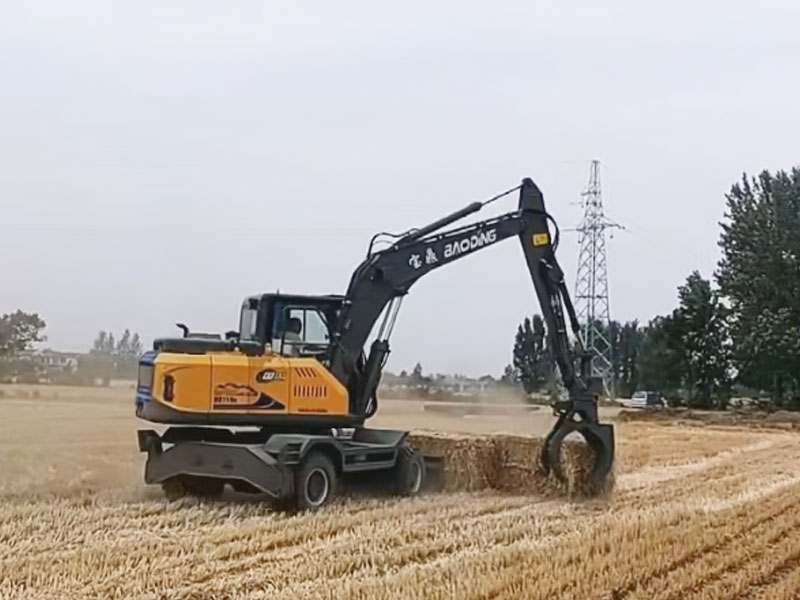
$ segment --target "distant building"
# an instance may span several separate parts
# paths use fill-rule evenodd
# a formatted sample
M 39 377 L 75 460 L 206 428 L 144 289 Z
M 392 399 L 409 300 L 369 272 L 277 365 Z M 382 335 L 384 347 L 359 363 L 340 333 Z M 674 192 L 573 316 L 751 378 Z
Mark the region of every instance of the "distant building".
M 457 396 L 477 396 L 484 395 L 488 386 L 488 381 L 476 379 L 458 375 L 452 376 L 446 374 L 443 378 L 438 378 L 435 382 L 435 387 L 439 389 L 450 393 Z
M 34 365 L 36 371 L 46 374 L 55 372 L 66 373 L 74 373 L 77 371 L 79 359 L 84 354 L 80 353 L 62 352 L 46 349 L 42 350 L 21 352 L 15 359 L 22 361 L 28 361 Z
M 437 374 L 419 379 L 413 376 L 401 377 L 389 372 L 384 372 L 380 383 L 381 391 L 399 393 L 411 391 L 424 391 L 428 394 L 445 393 L 456 396 L 483 396 L 496 383 L 493 378 L 486 376 L 476 379 L 471 378 L 461 375 L 449 375 Z

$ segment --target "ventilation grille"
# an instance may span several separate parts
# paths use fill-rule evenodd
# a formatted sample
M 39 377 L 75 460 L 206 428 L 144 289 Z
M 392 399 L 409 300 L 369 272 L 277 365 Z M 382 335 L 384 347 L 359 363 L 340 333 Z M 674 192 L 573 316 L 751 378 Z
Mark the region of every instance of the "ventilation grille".
M 301 378 L 316 378 L 317 374 L 315 369 L 306 367 L 295 367 L 294 370 L 295 375 Z
M 327 387 L 323 385 L 295 385 L 293 389 L 293 393 L 295 397 L 310 398 L 326 398 L 328 392 Z

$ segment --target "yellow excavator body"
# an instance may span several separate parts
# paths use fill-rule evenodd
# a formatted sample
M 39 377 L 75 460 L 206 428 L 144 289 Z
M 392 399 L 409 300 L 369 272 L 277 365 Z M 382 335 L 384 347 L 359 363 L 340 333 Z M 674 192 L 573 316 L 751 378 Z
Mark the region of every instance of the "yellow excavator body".
M 275 353 L 268 353 L 261 356 L 248 356 L 239 352 L 213 352 L 205 354 L 193 354 L 162 352 L 156 356 L 150 369 L 140 370 L 140 383 L 151 386 L 151 410 L 160 415 L 160 422 L 177 422 L 195 423 L 198 419 L 210 421 L 221 420 L 228 421 L 230 416 L 248 417 L 247 423 L 257 424 L 274 417 L 279 421 L 281 416 L 334 417 L 349 417 L 349 401 L 347 389 L 315 358 L 282 356 Z

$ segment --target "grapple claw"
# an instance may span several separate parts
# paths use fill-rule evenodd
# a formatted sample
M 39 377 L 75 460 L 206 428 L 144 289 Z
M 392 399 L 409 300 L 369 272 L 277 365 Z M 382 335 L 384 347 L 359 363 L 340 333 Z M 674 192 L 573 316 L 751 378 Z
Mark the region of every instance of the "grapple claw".
M 599 491 L 605 489 L 614 461 L 615 447 L 613 425 L 573 420 L 566 415 L 561 415 L 554 427 L 545 439 L 540 458 L 540 464 L 545 473 L 552 473 L 560 481 L 566 483 L 567 477 L 563 470 L 562 457 L 562 446 L 566 437 L 574 432 L 580 434 L 594 453 L 594 462 L 589 477 L 590 489 Z

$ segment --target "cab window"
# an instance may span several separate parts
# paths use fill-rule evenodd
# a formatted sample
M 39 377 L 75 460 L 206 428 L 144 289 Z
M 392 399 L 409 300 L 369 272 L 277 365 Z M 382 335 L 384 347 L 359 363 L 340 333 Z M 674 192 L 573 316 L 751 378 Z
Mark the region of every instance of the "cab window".
M 240 338 L 246 340 L 256 340 L 256 330 L 258 313 L 256 309 L 247 307 L 243 307 L 241 312 L 240 325 Z
M 313 355 L 317 354 L 327 346 L 329 341 L 328 329 L 323 317 L 317 309 L 309 308 L 293 307 L 283 311 L 283 316 L 278 325 L 273 346 L 279 353 L 288 356 Z
M 316 310 L 303 310 L 303 341 L 312 344 L 328 344 L 328 329 L 320 313 Z

